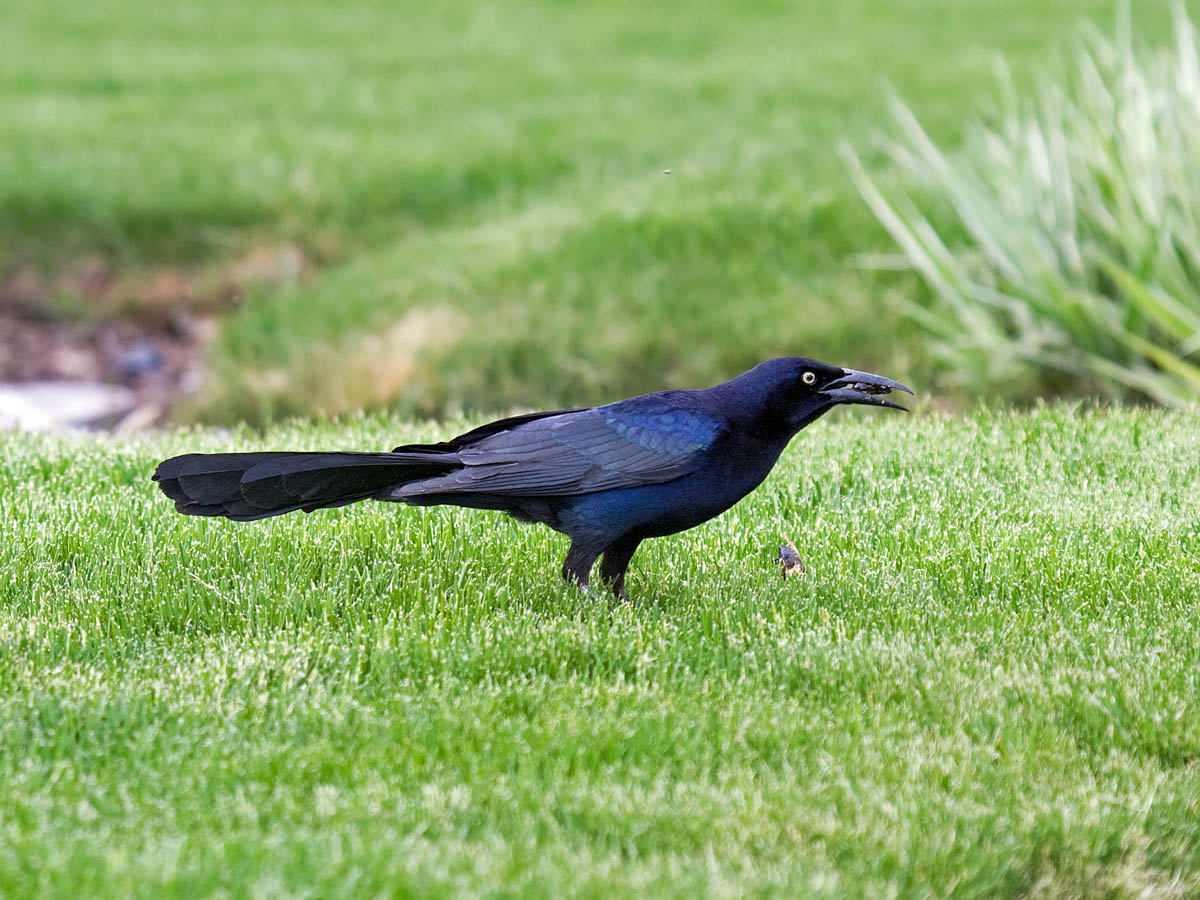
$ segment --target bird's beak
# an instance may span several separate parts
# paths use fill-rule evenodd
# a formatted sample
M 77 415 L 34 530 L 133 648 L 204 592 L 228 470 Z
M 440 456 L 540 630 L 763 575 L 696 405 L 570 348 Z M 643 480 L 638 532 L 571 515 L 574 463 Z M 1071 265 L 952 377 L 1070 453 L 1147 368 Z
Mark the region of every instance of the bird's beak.
M 874 405 L 907 411 L 906 408 L 885 397 L 895 389 L 910 394 L 914 393 L 903 384 L 881 376 L 855 370 L 843 369 L 843 376 L 829 383 L 821 389 L 820 394 L 834 403 Z

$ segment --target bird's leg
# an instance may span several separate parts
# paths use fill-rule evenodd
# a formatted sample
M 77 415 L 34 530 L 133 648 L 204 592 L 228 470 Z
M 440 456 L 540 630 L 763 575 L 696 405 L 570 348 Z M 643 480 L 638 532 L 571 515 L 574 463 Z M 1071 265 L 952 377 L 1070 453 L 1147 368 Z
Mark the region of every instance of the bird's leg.
M 562 571 L 563 578 L 569 582 L 587 590 L 590 571 L 600 552 L 591 546 L 573 542 L 565 559 Z
M 608 546 L 604 551 L 600 569 L 600 577 L 609 584 L 614 595 L 620 599 L 628 599 L 624 584 L 626 574 L 631 560 L 642 539 L 626 536 Z

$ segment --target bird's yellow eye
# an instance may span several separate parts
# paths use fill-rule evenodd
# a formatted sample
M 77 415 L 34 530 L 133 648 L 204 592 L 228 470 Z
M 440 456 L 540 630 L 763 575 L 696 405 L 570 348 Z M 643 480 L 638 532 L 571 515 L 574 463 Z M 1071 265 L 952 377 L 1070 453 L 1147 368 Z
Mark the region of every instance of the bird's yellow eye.
M 802 380 L 805 385 L 812 385 L 817 381 L 815 373 L 811 371 L 805 371 L 802 375 Z

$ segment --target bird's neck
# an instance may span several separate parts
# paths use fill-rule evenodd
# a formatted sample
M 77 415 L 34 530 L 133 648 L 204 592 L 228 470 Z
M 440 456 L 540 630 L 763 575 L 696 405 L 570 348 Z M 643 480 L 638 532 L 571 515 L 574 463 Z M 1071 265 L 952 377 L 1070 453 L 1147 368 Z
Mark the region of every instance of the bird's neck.
M 784 385 L 755 378 L 752 371 L 708 390 L 713 400 L 726 416 L 736 421 L 739 429 L 753 435 L 757 440 L 783 448 L 801 430 L 829 410 L 829 405 L 816 397 L 801 401 L 798 407 L 796 395 Z
M 764 444 L 777 448 L 780 453 L 798 433 L 821 416 L 832 407 L 825 405 L 815 406 L 810 410 L 798 410 L 791 408 L 770 406 L 758 410 L 747 418 L 743 426 L 745 431 Z

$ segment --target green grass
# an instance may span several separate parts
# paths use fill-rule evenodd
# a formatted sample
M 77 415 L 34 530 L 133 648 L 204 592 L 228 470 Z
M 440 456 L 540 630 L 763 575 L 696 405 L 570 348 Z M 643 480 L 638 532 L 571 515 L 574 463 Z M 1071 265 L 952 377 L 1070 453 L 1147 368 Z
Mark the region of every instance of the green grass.
M 675 384 L 711 383 L 775 352 L 797 352 L 928 382 L 930 358 L 903 320 L 901 297 L 922 289 L 912 276 L 859 271 L 854 256 L 893 247 L 855 191 L 835 151 L 841 138 L 868 149 L 870 132 L 886 122 L 885 82 L 905 97 L 935 138 L 952 141 L 990 87 L 992 54 L 1005 53 L 1022 81 L 1036 65 L 1053 65 L 1079 20 L 1113 21 L 1112 0 L 913 0 L 729 4 L 500 2 L 483 5 L 258 0 L 248 4 L 106 0 L 86 7 L 49 0 L 4 5 L 0 18 L 10 51 L 0 56 L 0 266 L 30 259 L 50 269 L 97 252 L 125 271 L 216 266 L 255 245 L 294 241 L 320 266 L 314 277 L 278 292 L 253 289 L 211 349 L 209 386 L 181 415 L 225 421 L 391 406 L 423 413 L 590 401 Z M 1137 5 L 1136 25 L 1150 40 L 1167 33 L 1166 1 Z M 886 162 L 876 153 L 865 164 L 886 179 Z
M 687 534 L 646 544 L 635 561 L 630 604 L 590 598 L 557 581 L 564 539 L 487 513 L 374 505 L 245 525 L 177 517 L 147 478 L 165 453 L 238 446 L 379 447 L 451 431 L 379 417 L 253 433 L 188 432 L 124 442 L 0 436 L 0 894 L 13 897 L 718 896 L 1186 897 L 1200 891 L 1200 533 L 1200 469 L 1192 414 L 1129 410 L 1091 413 L 1049 406 L 1026 413 L 982 412 L 961 418 L 839 415 L 801 435 L 766 485 L 727 515 Z M 783 532 L 795 537 L 810 571 L 784 583 L 772 559 Z

